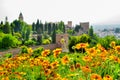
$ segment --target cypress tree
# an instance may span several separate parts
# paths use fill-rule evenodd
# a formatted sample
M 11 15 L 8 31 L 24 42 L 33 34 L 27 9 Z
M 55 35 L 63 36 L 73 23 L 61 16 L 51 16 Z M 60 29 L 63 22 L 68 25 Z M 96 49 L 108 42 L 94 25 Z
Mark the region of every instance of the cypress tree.
M 56 28 L 55 24 L 53 24 L 53 28 L 52 39 L 52 43 L 56 43 Z
M 92 26 L 91 26 L 88 32 L 89 35 L 92 39 L 94 35 L 93 31 L 94 33 L 93 28 Z

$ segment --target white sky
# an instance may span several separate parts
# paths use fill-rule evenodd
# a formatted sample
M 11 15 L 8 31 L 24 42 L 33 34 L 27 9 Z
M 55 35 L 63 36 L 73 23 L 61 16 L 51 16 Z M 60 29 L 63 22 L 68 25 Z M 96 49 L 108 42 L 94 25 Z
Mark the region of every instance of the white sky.
M 8 21 L 10 21 L 10 22 L 16 19 L 18 19 L 19 13 L 22 12 L 24 17 L 24 21 L 25 21 L 30 24 L 33 22 L 36 22 L 38 18 L 39 19 L 43 21 L 42 22 L 46 21 L 55 22 L 63 20 L 66 24 L 68 20 L 69 21 L 73 21 L 73 24 L 79 24 L 79 22 L 90 22 L 90 24 L 120 24 L 120 4 L 119 2 L 120 0 L 0 0 L 0 20 L 4 21 L 6 15 L 7 17 L 8 15 Z

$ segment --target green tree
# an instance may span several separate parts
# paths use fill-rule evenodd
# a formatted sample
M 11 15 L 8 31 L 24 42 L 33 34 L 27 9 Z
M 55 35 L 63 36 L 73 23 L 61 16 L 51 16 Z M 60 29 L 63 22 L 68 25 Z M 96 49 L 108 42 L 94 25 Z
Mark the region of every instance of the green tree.
M 5 22 L 5 25 L 3 27 L 3 32 L 7 34 L 11 33 L 11 25 L 10 27 L 9 22 Z
M 49 23 L 45 22 L 44 29 L 44 31 L 47 31 L 48 29 L 48 24 Z
M 36 30 L 36 26 L 34 22 L 32 24 L 32 31 L 35 31 Z
M 48 23 L 48 33 L 50 36 L 51 33 L 52 23 Z
M 31 28 L 30 27 L 32 26 L 28 25 L 27 24 L 26 35 L 26 40 L 29 40 L 31 31 Z
M 15 24 L 11 23 L 11 32 L 13 36 L 14 34 L 14 30 Z
M 74 32 L 79 32 L 79 29 L 82 27 L 80 25 L 76 25 L 74 30 L 76 31 Z
M 39 28 L 40 26 L 40 33 L 43 33 L 43 24 L 40 20 Z
M 3 24 L 4 26 L 3 21 L 1 21 L 0 26 L 0 30 L 3 31 Z
M 89 29 L 88 33 L 91 38 L 95 37 L 94 36 L 94 33 L 92 25 Z
M 58 23 L 58 27 L 61 32 L 65 33 L 65 26 L 63 21 L 61 21 Z
M 53 24 L 53 28 L 52 39 L 52 43 L 56 43 L 56 28 L 55 24 Z
M 40 33 L 40 24 L 39 20 L 37 20 L 36 25 L 36 31 L 39 35 Z

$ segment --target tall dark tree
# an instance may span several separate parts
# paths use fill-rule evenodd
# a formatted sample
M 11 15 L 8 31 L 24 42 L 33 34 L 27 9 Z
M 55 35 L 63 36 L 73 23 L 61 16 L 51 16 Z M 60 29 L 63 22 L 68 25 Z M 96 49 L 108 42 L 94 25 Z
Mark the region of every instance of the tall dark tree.
M 76 31 L 74 32 L 79 32 L 79 29 L 82 27 L 80 25 L 76 25 L 74 30 Z
M 32 31 L 35 31 L 36 30 L 36 26 L 34 22 L 32 24 Z
M 11 23 L 10 26 L 11 24 L 11 32 L 13 36 L 14 34 L 14 30 L 15 24 Z
M 11 24 L 15 25 L 14 28 L 14 32 L 21 32 L 22 28 L 23 24 L 22 26 L 22 21 L 18 20 L 14 20 Z
M 3 24 L 4 26 L 3 21 L 1 21 L 0 26 L 0 30 L 3 30 Z
M 92 39 L 94 35 L 93 28 L 92 26 L 91 26 L 88 32 L 89 35 Z
M 60 21 L 58 25 L 59 26 L 59 30 L 64 33 L 65 33 L 65 26 L 63 21 Z
M 40 26 L 40 33 L 43 33 L 43 24 L 40 20 L 39 28 Z
M 39 20 L 37 20 L 36 25 L 36 32 L 39 33 L 40 33 L 40 29 Z
M 44 29 L 44 31 L 47 31 L 48 29 L 48 24 L 49 23 L 45 22 Z
M 26 40 L 29 40 L 31 30 L 29 25 L 27 25 L 26 36 Z
M 53 22 L 53 28 L 52 39 L 52 43 L 56 43 L 56 26 Z
M 7 34 L 11 33 L 11 25 L 10 27 L 9 22 L 5 22 L 5 25 L 3 27 L 3 32 Z
M 51 33 L 52 23 L 48 23 L 48 33 L 50 36 Z

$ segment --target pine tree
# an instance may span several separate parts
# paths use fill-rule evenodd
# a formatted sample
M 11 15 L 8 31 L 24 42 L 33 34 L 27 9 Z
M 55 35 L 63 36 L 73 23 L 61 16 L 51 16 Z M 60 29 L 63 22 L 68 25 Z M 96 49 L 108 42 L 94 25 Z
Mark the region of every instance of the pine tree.
M 36 32 L 39 34 L 40 33 L 40 29 L 39 20 L 37 20 L 36 25 Z
M 51 23 L 48 23 L 48 33 L 50 36 L 51 32 Z
M 89 35 L 92 39 L 94 35 L 93 31 L 94 33 L 93 28 L 92 26 L 91 26 L 88 32 Z
M 52 39 L 52 43 L 56 43 L 56 28 L 55 24 L 53 24 L 53 28 Z
M 3 32 L 7 34 L 11 33 L 11 25 L 10 27 L 9 22 L 5 22 L 5 25 L 3 27 Z
M 45 22 L 44 29 L 44 31 L 47 31 L 48 29 L 48 24 L 49 23 Z
M 34 22 L 32 24 L 32 31 L 35 31 L 36 30 L 36 26 Z

